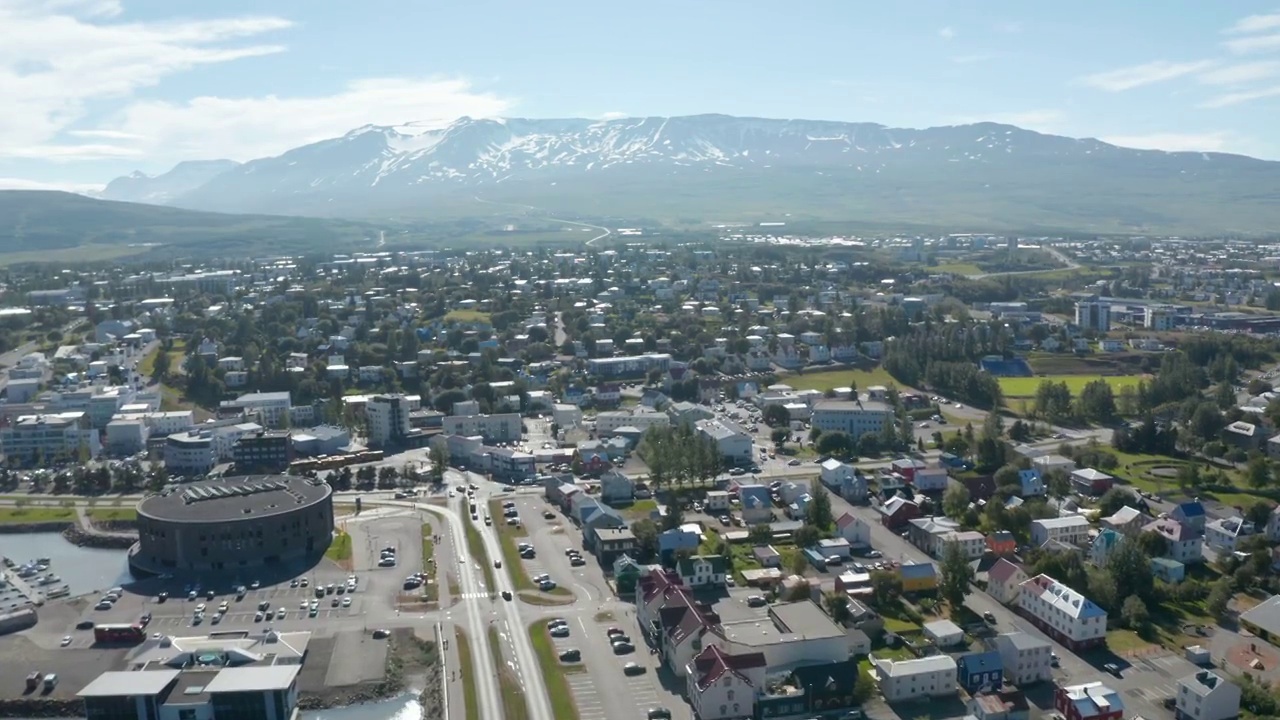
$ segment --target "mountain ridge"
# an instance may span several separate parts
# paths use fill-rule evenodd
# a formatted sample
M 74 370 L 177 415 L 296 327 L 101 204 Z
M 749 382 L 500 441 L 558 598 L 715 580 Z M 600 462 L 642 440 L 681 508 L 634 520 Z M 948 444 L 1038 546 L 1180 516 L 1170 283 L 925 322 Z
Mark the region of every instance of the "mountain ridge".
M 993 229 L 1040 225 L 1102 232 L 1264 232 L 1280 224 L 1280 209 L 1266 199 L 1280 196 L 1280 163 L 1226 153 L 1171 152 L 1125 148 L 1091 138 L 1068 138 L 991 122 L 912 129 L 865 122 L 759 118 L 710 115 L 601 119 L 462 118 L 441 126 L 418 121 L 386 126 L 366 125 L 339 136 L 231 167 L 184 192 L 163 195 L 162 204 L 201 210 L 351 217 L 422 215 L 472 212 L 467 200 L 481 194 L 499 201 L 532 205 L 550 212 L 671 222 L 675 219 L 801 217 L 832 220 L 910 221 Z
M 238 162 L 225 159 L 213 160 L 196 160 L 179 162 L 167 172 L 153 176 L 137 171 L 111 181 L 95 197 L 106 200 L 163 205 L 205 184 L 218 175 L 239 166 Z

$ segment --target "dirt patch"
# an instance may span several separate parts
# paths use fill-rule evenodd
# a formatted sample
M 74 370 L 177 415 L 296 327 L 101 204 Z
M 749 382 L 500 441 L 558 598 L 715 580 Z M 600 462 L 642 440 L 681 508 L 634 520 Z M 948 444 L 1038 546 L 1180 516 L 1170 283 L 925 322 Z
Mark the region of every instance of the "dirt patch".
M 442 706 L 439 655 L 435 643 L 418 638 L 410 628 L 396 629 L 387 640 L 388 648 L 384 678 L 379 681 L 346 686 L 326 687 L 324 681 L 327 667 L 320 666 L 317 673 L 306 678 L 311 689 L 300 693 L 299 709 L 312 710 L 373 702 L 392 697 L 404 692 L 410 678 L 420 680 L 425 689 L 420 696 L 423 707 L 423 717 L 442 717 Z M 334 642 L 329 640 L 327 650 L 331 658 L 333 653 Z M 308 666 L 316 659 L 308 657 Z M 314 642 L 309 650 L 316 649 Z
M 1266 643 L 1262 641 L 1255 640 L 1253 641 L 1242 641 L 1233 646 L 1226 654 L 1226 660 L 1240 669 L 1249 672 L 1265 672 L 1273 670 L 1280 666 L 1280 655 Z

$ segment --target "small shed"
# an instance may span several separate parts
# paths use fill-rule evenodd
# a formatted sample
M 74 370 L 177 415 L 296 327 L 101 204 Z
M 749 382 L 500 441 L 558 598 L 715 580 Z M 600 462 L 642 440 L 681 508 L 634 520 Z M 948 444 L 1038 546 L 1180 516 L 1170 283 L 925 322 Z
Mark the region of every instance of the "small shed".
M 924 624 L 923 629 L 925 636 L 940 648 L 953 647 L 962 643 L 964 638 L 963 630 L 951 620 L 939 620 Z

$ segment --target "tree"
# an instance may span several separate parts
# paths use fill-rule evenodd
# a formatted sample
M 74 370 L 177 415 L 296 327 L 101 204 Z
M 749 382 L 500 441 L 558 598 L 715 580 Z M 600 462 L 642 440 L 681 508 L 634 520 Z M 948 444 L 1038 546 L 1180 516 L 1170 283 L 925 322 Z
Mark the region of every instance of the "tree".
M 939 595 L 950 605 L 952 614 L 962 606 L 965 598 L 971 591 L 970 584 L 973 580 L 974 572 L 964 551 L 958 542 L 949 542 L 945 549 L 940 568 Z
M 808 562 L 803 553 L 796 551 L 789 556 L 787 569 L 794 575 L 802 575 L 808 568 Z
M 855 443 L 849 434 L 841 431 L 829 431 L 821 434 L 816 441 L 816 449 L 819 454 L 847 460 L 855 454 Z
M 776 427 L 771 432 L 770 436 L 772 441 L 778 448 L 782 448 L 791 435 L 788 429 L 783 427 Z
M 166 380 L 171 367 L 171 360 L 169 354 L 162 349 L 157 349 L 153 365 L 153 370 L 152 375 L 157 381 L 162 382 Z
M 794 532 L 793 538 L 796 548 L 800 550 L 814 546 L 820 538 L 821 534 L 818 528 L 812 525 L 804 524 Z
M 648 518 L 634 521 L 631 525 L 631 530 L 636 539 L 638 560 L 643 561 L 653 558 L 658 552 L 658 536 L 659 532 L 657 524 Z
M 763 421 L 768 425 L 772 427 L 789 427 L 791 418 L 789 410 L 784 406 L 780 404 L 770 404 L 765 407 L 761 414 Z
M 1150 615 L 1145 602 L 1137 596 L 1129 596 L 1124 601 L 1121 607 L 1121 620 L 1131 631 L 1140 632 L 1146 628 Z
M 824 594 L 823 599 L 823 605 L 830 616 L 835 623 L 842 626 L 851 619 L 851 613 L 849 607 L 849 599 L 846 594 L 834 591 Z
M 831 500 L 828 490 L 822 484 L 818 478 L 814 478 L 811 482 L 810 493 L 811 498 L 806 509 L 806 523 L 821 529 L 829 529 L 834 523 Z
M 1098 507 L 1098 511 L 1101 517 L 1109 517 L 1132 501 L 1132 497 L 1127 490 L 1122 489 L 1119 487 L 1112 487 L 1103 494 L 1099 500 Z
M 947 489 L 943 496 L 942 505 L 944 513 L 950 518 L 959 519 L 967 512 L 971 499 L 970 493 L 964 485 L 954 484 Z
M 1248 463 L 1246 470 L 1246 480 L 1251 487 L 1259 489 L 1264 488 L 1271 483 L 1272 477 L 1271 466 L 1263 455 L 1255 455 Z
M 1230 578 L 1223 577 L 1213 583 L 1206 601 L 1206 608 L 1211 615 L 1216 618 L 1224 617 L 1233 596 L 1232 582 Z
M 1055 468 L 1044 475 L 1045 486 L 1050 496 L 1061 499 L 1070 494 L 1071 490 L 1071 483 L 1068 475 L 1062 468 Z
M 772 530 L 769 524 L 765 523 L 761 523 L 752 526 L 748 532 L 748 543 L 754 546 L 762 545 L 766 545 L 772 542 L 773 538 Z
M 1125 538 L 1113 550 L 1107 560 L 1106 571 L 1116 583 L 1116 598 L 1126 598 L 1130 596 L 1136 596 L 1143 600 L 1153 600 L 1154 578 L 1150 557 L 1145 554 L 1138 542 Z
M 884 571 L 872 571 L 871 576 L 872 598 L 877 607 L 883 610 L 897 603 L 902 593 L 902 585 L 900 577 L 896 573 Z
M 447 446 L 443 443 L 432 443 L 428 453 L 428 459 L 430 466 L 429 478 L 431 479 L 432 484 L 437 485 L 443 484 L 444 480 L 444 474 L 449 462 L 449 455 Z
M 1081 391 L 1078 403 L 1080 408 L 1080 414 L 1085 418 L 1092 421 L 1103 422 L 1110 420 L 1116 416 L 1116 404 L 1112 388 L 1105 380 L 1099 379 L 1087 383 Z

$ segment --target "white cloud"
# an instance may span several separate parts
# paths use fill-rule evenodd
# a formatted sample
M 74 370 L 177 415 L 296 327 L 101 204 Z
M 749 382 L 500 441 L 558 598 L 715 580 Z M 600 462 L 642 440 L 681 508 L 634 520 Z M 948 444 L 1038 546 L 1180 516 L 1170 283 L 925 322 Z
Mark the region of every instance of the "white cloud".
M 1089 75 L 1079 79 L 1083 84 L 1110 92 L 1120 92 L 1205 71 L 1215 66 L 1213 61 L 1172 62 L 1161 60 Z
M 1224 43 L 1225 47 L 1234 54 L 1245 54 L 1257 52 L 1266 52 L 1280 49 L 1280 34 L 1271 34 L 1237 38 Z
M 222 157 L 243 161 L 274 155 L 306 143 L 336 137 L 365 124 L 396 125 L 411 121 L 447 123 L 461 116 L 486 117 L 501 115 L 512 107 L 510 100 L 474 90 L 466 80 L 442 78 L 379 78 L 358 80 L 330 95 L 289 97 L 273 96 L 233 98 L 217 97 L 197 97 L 184 102 L 142 101 L 132 103 L 99 129 L 142 138 L 136 145 L 150 158 L 171 162 L 184 159 Z
M 0 190 L 52 190 L 88 194 L 102 190 L 105 185 L 86 183 L 65 183 L 37 181 L 19 178 L 0 177 Z
M 1132 148 L 1161 150 L 1173 152 L 1181 151 L 1224 152 L 1231 141 L 1229 134 L 1224 132 L 1198 133 L 1155 133 L 1139 135 L 1118 135 L 1101 137 L 1102 141 L 1119 146 Z
M 1273 86 L 1260 88 L 1223 94 L 1202 103 L 1197 107 L 1211 109 L 1223 108 L 1257 100 L 1280 96 L 1280 86 Z
M 626 118 L 630 116 L 628 113 L 617 111 L 609 111 L 599 115 L 599 119 L 604 120 L 612 120 Z
M 1280 29 L 1280 13 L 1252 15 L 1241 19 L 1234 25 L 1223 32 L 1230 34 L 1241 34 L 1262 32 L 1271 30 Z
M 280 44 L 251 42 L 255 37 L 292 26 L 287 19 L 265 16 L 243 16 L 217 19 L 162 22 L 116 22 L 123 8 L 117 0 L 0 0 L 0 27 L 4 27 L 4 40 L 0 44 L 0 101 L 6 109 L 0 116 L 0 156 L 32 157 L 44 153 L 87 158 L 97 151 L 99 157 L 121 157 L 134 151 L 109 144 L 79 145 L 70 150 L 55 150 L 63 133 L 85 119 L 89 103 L 124 101 L 142 88 L 153 86 L 168 77 L 198 67 L 283 52 Z
M 1197 80 L 1203 84 L 1228 86 L 1233 85 L 1247 84 L 1272 77 L 1280 73 L 1280 61 L 1259 61 L 1228 66 L 1206 72 L 1198 76 Z
M 938 36 L 946 40 L 950 40 L 956 36 L 956 32 L 953 28 L 948 26 L 949 27 L 944 27 L 938 30 Z

